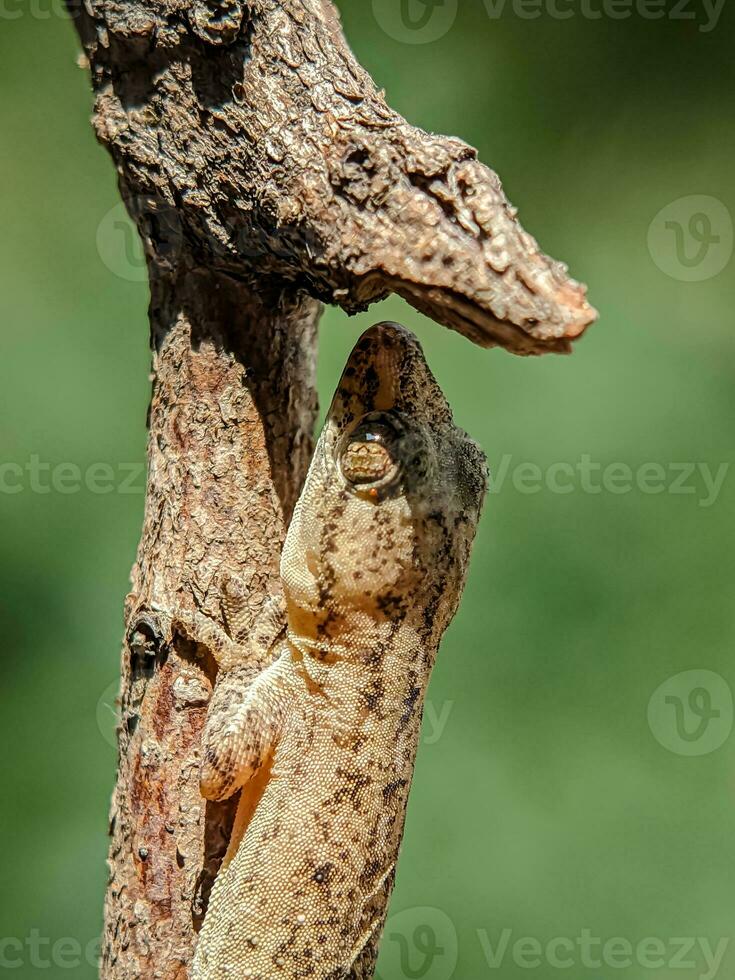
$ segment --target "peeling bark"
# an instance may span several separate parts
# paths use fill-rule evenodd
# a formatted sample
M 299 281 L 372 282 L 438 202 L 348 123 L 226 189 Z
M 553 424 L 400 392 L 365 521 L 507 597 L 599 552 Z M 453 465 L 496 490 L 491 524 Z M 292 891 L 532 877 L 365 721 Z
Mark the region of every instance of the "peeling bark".
M 331 0 L 67 0 L 92 71 L 96 132 L 116 163 L 123 197 L 144 241 L 150 270 L 153 378 L 145 523 L 126 607 L 119 770 L 112 811 L 111 879 L 107 896 L 102 976 L 108 980 L 184 978 L 212 882 L 227 844 L 235 803 L 206 807 L 198 791 L 198 739 L 217 672 L 204 640 L 208 622 L 228 627 L 222 574 L 241 584 L 245 628 L 278 584 L 278 560 L 285 528 L 306 471 L 315 415 L 316 329 L 322 300 L 354 313 L 392 292 L 482 346 L 500 345 L 516 353 L 564 352 L 596 317 L 581 287 L 522 230 L 497 178 L 461 140 L 422 133 L 395 113 L 347 48 Z M 193 639 L 174 628 L 178 617 L 201 624 Z

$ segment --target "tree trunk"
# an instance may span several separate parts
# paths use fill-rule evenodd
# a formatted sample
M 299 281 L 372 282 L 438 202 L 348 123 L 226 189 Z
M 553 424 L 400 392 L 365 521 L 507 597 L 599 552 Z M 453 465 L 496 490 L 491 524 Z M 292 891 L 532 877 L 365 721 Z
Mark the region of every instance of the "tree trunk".
M 150 271 L 153 377 L 145 522 L 128 600 L 122 672 L 119 774 L 112 807 L 110 869 L 101 973 L 105 980 L 185 978 L 211 885 L 226 847 L 237 801 L 205 805 L 198 788 L 198 740 L 217 671 L 205 641 L 208 623 L 227 625 L 227 600 L 219 591 L 223 571 L 242 585 L 239 631 L 246 630 L 268 593 L 277 590 L 280 546 L 310 458 L 316 407 L 314 380 L 320 300 L 354 312 L 392 292 L 483 346 L 500 345 L 518 353 L 565 351 L 595 317 L 583 289 L 522 230 L 495 174 L 476 160 L 475 151 L 459 140 L 423 134 L 393 112 L 346 46 L 330 0 L 83 0 L 68 1 L 89 62 L 96 98 L 94 126 L 116 163 L 123 196 L 144 241 Z M 200 626 L 185 637 L 173 625 L 181 617 Z
M 174 277 L 155 280 L 151 308 L 154 353 L 153 394 L 150 416 L 149 467 L 145 522 L 126 607 L 126 642 L 123 648 L 119 773 L 112 808 L 111 876 L 106 905 L 102 976 L 184 978 L 211 887 L 229 838 L 237 800 L 207 805 L 200 795 L 198 741 L 217 672 L 207 649 L 172 630 L 172 619 L 192 614 L 222 622 L 224 602 L 217 585 L 225 571 L 245 585 L 245 629 L 258 612 L 266 595 L 278 588 L 278 563 L 282 541 L 310 456 L 316 405 L 314 378 L 318 302 L 289 293 L 255 296 L 246 285 L 193 265 Z

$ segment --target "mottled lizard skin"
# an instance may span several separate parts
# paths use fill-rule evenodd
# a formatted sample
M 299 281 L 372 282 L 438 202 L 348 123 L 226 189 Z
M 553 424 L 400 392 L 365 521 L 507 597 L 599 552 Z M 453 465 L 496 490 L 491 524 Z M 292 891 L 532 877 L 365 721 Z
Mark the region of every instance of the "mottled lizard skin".
M 378 945 L 393 884 L 419 735 L 425 693 L 441 636 L 458 606 L 486 486 L 486 460 L 477 445 L 454 425 L 449 405 L 427 366 L 416 338 L 398 325 L 383 322 L 367 331 L 357 344 L 341 377 L 285 542 L 281 566 L 284 600 L 270 604 L 248 645 L 212 644 L 222 669 L 210 707 L 203 741 L 202 792 L 209 799 L 223 799 L 243 788 L 230 847 L 211 894 L 192 969 L 192 980 L 369 980 L 374 974 Z M 253 681 L 253 662 L 267 665 Z

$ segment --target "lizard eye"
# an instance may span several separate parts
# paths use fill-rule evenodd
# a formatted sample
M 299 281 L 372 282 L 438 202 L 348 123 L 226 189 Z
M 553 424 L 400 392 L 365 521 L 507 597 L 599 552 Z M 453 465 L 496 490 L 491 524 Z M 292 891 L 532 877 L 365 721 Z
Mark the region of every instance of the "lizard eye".
M 339 451 L 339 467 L 345 482 L 375 498 L 381 490 L 396 484 L 401 474 L 401 466 L 398 457 L 398 445 L 403 435 L 396 420 L 383 413 L 369 413 L 343 438 Z

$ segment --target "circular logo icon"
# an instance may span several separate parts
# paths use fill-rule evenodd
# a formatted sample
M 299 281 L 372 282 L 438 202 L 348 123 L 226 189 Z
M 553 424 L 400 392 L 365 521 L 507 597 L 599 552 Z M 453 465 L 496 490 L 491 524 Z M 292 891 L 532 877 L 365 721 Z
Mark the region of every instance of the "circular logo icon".
M 373 0 L 373 11 L 376 21 L 388 36 L 397 41 L 409 44 L 424 44 L 433 42 L 444 36 L 452 27 L 456 18 L 458 7 L 458 0 Z
M 117 729 L 119 718 L 118 700 L 120 689 L 120 681 L 119 678 L 106 687 L 97 702 L 96 715 L 97 726 L 105 741 L 117 750 Z
M 130 282 L 146 282 L 150 276 L 141 238 L 123 203 L 119 202 L 103 218 L 98 227 L 96 239 L 98 253 L 106 266 L 115 276 Z M 130 209 L 145 240 L 149 254 L 154 255 L 158 266 L 173 269 L 180 254 L 183 239 L 179 217 L 174 209 L 151 198 L 139 197 L 130 201 Z M 152 265 L 150 269 L 155 270 L 156 265 Z
M 659 212 L 650 224 L 648 231 L 648 249 L 657 267 L 671 278 L 686 282 L 704 281 L 717 275 L 729 264 L 733 251 L 733 222 L 729 211 L 722 201 L 708 195 L 689 195 L 670 203 Z
M 684 756 L 700 756 L 713 752 L 722 746 L 730 735 L 733 727 L 733 696 L 727 681 L 719 674 L 706 670 L 692 670 L 680 673 L 670 678 L 658 687 L 650 699 L 648 707 L 648 724 L 654 736 L 662 746 L 673 753 Z
M 452 921 L 442 910 L 430 907 L 418 907 L 405 910 L 390 917 L 386 924 L 376 973 L 380 980 L 449 980 L 455 973 L 458 957 L 458 943 L 456 930 Z

